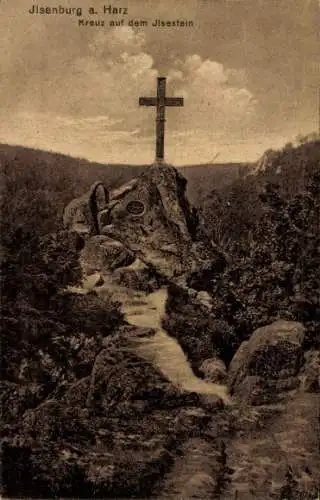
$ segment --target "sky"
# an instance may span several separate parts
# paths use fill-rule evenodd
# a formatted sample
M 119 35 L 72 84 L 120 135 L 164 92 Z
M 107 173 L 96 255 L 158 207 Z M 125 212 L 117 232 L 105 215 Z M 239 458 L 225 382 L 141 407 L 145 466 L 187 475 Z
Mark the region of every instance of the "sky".
M 267 149 L 280 147 L 300 134 L 306 134 L 318 129 L 320 74 L 320 0 L 160 0 L 104 0 L 45 0 L 39 3 L 33 0 L 0 0 L 1 25 L 0 30 L 1 89 L 0 126 L 0 142 L 49 150 L 104 163 L 151 164 L 155 156 L 155 109 L 138 106 L 139 96 L 155 96 L 157 77 L 167 76 L 167 95 L 184 97 L 184 108 L 166 108 L 165 160 L 174 165 L 237 161 L 255 161 Z M 75 14 L 33 14 L 29 12 L 33 5 L 40 7 L 75 8 Z M 166 21 L 182 20 L 193 21 L 192 27 L 152 27 L 154 19 Z M 127 14 L 111 15 L 102 11 L 110 5 L 114 8 L 127 9 Z M 78 26 L 81 19 L 104 22 L 104 26 Z M 130 20 L 147 21 L 148 26 L 129 27 Z M 112 27 L 109 22 L 123 20 L 123 25 Z M 88 14 L 89 7 L 94 7 L 96 14 Z

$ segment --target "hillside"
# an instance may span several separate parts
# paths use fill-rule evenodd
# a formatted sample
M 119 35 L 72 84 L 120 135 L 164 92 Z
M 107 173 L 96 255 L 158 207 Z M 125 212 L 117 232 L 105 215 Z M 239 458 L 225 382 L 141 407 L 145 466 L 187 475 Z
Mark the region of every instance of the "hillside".
M 320 241 L 320 142 L 315 141 L 273 153 L 245 173 L 240 165 L 198 166 L 181 169 L 189 179 L 189 194 L 197 204 L 198 212 L 193 211 L 184 193 L 184 181 L 173 167 L 118 166 L 95 164 L 61 155 L 2 145 L 0 152 L 2 172 L 1 221 L 1 256 L 2 376 L 0 384 L 3 411 L 1 441 L 3 472 L 2 495 L 7 498 L 144 498 L 283 499 L 316 498 L 320 481 L 318 412 L 320 341 L 319 337 Z M 105 194 L 92 200 L 91 183 L 99 179 L 112 188 L 142 173 L 135 182 L 109 200 Z M 71 202 L 78 210 L 69 210 L 68 226 L 62 228 L 62 211 Z M 99 219 L 103 230 L 95 230 L 94 206 L 109 217 Z M 129 207 L 139 208 L 139 201 L 145 209 L 131 218 Z M 179 262 L 185 271 L 182 281 L 175 273 Z
M 41 170 L 42 183 L 58 188 L 63 192 L 69 189 L 70 197 L 78 195 L 91 184 L 97 180 L 101 180 L 111 189 L 142 173 L 149 166 L 145 165 L 113 164 L 102 164 L 55 153 L 16 146 L 0 144 L 0 164 L 4 169 L 6 165 L 22 173 L 22 169 L 26 167 L 35 171 Z M 188 195 L 193 203 L 199 202 L 199 196 L 203 198 L 203 193 L 207 193 L 207 189 L 223 187 L 239 177 L 247 166 L 239 164 L 200 164 L 195 166 L 179 167 L 179 169 L 189 182 L 188 189 Z
M 205 197 L 209 195 L 212 190 L 221 189 L 231 184 L 238 179 L 243 177 L 249 170 L 249 164 L 234 163 L 224 164 L 220 164 L 201 164 L 179 168 L 183 175 L 188 181 L 188 187 L 187 185 L 189 199 L 197 207 L 201 205 Z
M 201 207 L 204 218 L 209 222 L 213 237 L 222 241 L 238 240 L 242 238 L 247 238 L 248 234 L 252 231 L 265 212 L 265 206 L 263 198 L 266 188 L 276 190 L 279 196 L 289 200 L 306 191 L 315 176 L 319 175 L 320 165 L 320 141 L 314 140 L 295 147 L 289 146 L 277 151 L 268 150 L 257 163 L 249 166 L 242 177 L 237 179 L 220 189 L 215 189 L 202 200 Z

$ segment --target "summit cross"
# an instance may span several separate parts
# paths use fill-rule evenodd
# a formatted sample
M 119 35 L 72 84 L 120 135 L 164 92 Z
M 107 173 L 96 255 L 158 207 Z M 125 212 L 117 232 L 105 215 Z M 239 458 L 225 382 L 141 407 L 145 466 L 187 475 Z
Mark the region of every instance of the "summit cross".
M 165 109 L 167 106 L 172 107 L 182 107 L 184 104 L 184 99 L 180 97 L 166 97 L 166 77 L 157 77 L 157 97 L 139 97 L 139 106 L 154 106 L 157 108 L 156 119 L 156 154 L 155 163 L 164 163 L 164 147 L 165 125 Z

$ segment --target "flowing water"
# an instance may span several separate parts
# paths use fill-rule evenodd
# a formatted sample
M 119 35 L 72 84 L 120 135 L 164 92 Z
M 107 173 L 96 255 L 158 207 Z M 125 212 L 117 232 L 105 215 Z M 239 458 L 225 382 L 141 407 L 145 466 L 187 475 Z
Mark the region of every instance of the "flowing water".
M 164 330 L 161 325 L 161 321 L 165 313 L 165 305 L 167 298 L 167 289 L 164 287 L 155 292 L 147 294 L 116 284 L 110 277 L 100 289 L 105 291 L 112 296 L 112 299 L 121 303 L 121 309 L 125 316 L 126 321 L 130 324 L 154 329 L 156 333 L 152 336 L 138 337 L 133 338 L 131 342 L 134 352 L 150 362 L 158 368 L 163 373 L 165 377 L 182 390 L 204 394 L 216 395 L 228 402 L 227 390 L 225 386 L 208 382 L 196 376 L 193 371 L 179 343 Z

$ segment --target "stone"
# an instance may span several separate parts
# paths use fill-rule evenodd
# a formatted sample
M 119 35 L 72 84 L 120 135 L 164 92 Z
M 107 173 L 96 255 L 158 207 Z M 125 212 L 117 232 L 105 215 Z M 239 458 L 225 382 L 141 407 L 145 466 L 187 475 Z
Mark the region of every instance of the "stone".
M 255 405 L 277 404 L 285 399 L 288 392 L 293 391 L 299 387 L 299 381 L 297 377 L 290 377 L 282 379 L 272 379 L 256 376 L 246 376 L 236 387 L 235 393 L 238 401 L 241 401 L 242 404 Z
M 97 286 L 101 286 L 103 283 L 103 278 L 100 273 L 94 273 L 90 275 L 83 279 L 82 285 L 84 289 L 92 290 L 93 288 Z
M 320 392 L 320 351 L 307 351 L 304 355 L 304 365 L 301 371 L 300 377 L 302 389 L 307 392 L 311 392 L 318 393 Z
M 202 305 L 206 308 L 210 310 L 212 307 L 212 297 L 205 291 L 199 291 L 197 295 L 197 299 L 200 303 Z
M 82 295 L 86 295 L 94 290 L 95 287 L 103 285 L 104 281 L 104 280 L 100 273 L 96 272 L 97 273 L 94 273 L 84 277 L 82 281 L 81 286 L 68 286 L 65 290 L 65 292 L 69 293 L 73 293 Z
M 137 290 L 142 292 L 151 293 L 159 289 L 161 285 L 161 281 L 159 277 L 148 267 L 146 265 L 142 265 L 140 268 L 129 266 L 120 268 L 115 270 L 113 274 L 114 282 L 116 282 L 120 285 L 125 286 L 131 289 Z
M 143 329 L 147 337 L 149 329 L 126 325 L 117 334 L 104 340 L 105 347 L 96 358 L 92 371 L 87 400 L 87 408 L 107 414 L 121 412 L 121 407 L 137 400 L 146 401 L 149 407 L 165 407 L 169 408 L 181 405 L 190 404 L 190 394 L 179 390 L 169 381 L 165 377 L 157 368 L 134 352 L 132 346 L 132 340 L 135 335 L 141 336 Z M 196 394 L 193 402 L 199 401 Z
M 231 362 L 229 368 L 228 381 L 231 391 L 249 404 L 263 404 L 271 401 L 275 394 L 293 389 L 297 384 L 293 379 L 297 377 L 301 365 L 302 355 L 302 345 L 305 333 L 305 329 L 301 323 L 290 321 L 278 320 L 271 324 L 256 330 L 248 341 L 242 343 Z
M 99 273 L 105 273 L 116 269 L 122 266 L 128 266 L 134 262 L 135 257 L 131 251 L 120 242 L 105 235 L 99 235 L 101 234 L 90 237 L 87 241 L 80 255 L 80 260 L 83 271 L 85 275 Z
M 186 196 L 186 181 L 175 167 L 167 165 L 153 165 L 138 177 L 109 193 L 100 182 L 95 183 L 87 193 L 71 202 L 65 209 L 64 218 L 65 227 L 83 236 L 87 242 L 82 252 L 82 261 L 87 273 L 101 272 L 105 266 L 108 270 L 129 265 L 133 255 L 159 274 L 169 279 L 196 271 L 210 260 L 210 244 L 201 244 L 207 248 L 201 251 L 197 239 L 198 218 L 194 209 L 190 206 Z M 206 304 L 209 300 L 206 295 L 203 300 Z
M 133 251 L 138 258 L 161 274 L 169 278 L 182 274 L 192 268 L 192 264 L 196 257 L 192 251 L 193 242 L 197 221 L 185 195 L 186 182 L 176 169 L 167 165 L 160 167 L 152 166 L 133 182 L 119 190 L 110 193 L 110 201 L 106 219 L 103 212 L 100 216 L 100 222 L 101 232 L 123 243 Z M 130 207 L 134 204 L 142 208 L 133 214 Z
M 104 210 L 108 206 L 109 196 L 108 192 L 101 182 L 97 180 L 86 193 L 70 202 L 65 208 L 63 216 L 63 223 L 65 228 L 71 231 L 73 231 L 79 234 L 85 238 L 98 233 L 98 224 L 97 215 L 98 211 Z
M 249 355 L 249 350 L 248 341 L 243 341 L 235 353 L 232 359 L 228 369 L 228 383 L 230 387 L 234 386 L 237 379 L 241 370 L 243 370 L 247 359 Z
M 227 372 L 225 364 L 221 359 L 215 358 L 208 358 L 203 361 L 199 368 L 200 373 L 204 376 L 204 379 L 213 382 L 224 383 L 227 377 Z

